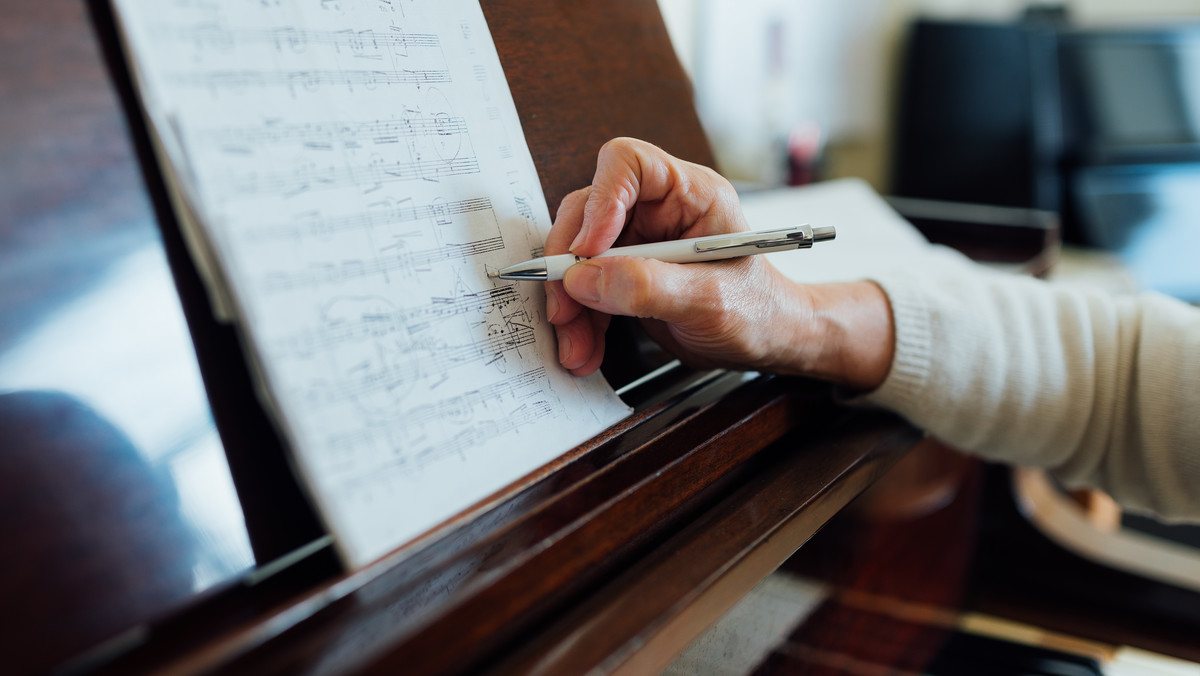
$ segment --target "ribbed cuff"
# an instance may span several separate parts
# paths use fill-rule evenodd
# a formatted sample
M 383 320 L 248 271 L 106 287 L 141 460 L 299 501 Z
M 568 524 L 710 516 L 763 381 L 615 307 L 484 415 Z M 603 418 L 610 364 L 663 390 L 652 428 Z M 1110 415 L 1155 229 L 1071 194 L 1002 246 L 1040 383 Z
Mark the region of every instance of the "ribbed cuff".
M 888 298 L 893 320 L 895 336 L 895 351 L 889 372 L 883 384 L 870 393 L 843 399 L 850 403 L 878 406 L 900 411 L 908 410 L 910 403 L 920 400 L 929 380 L 932 364 L 932 340 L 930 311 L 917 285 L 891 275 L 882 275 L 872 280 L 881 286 Z

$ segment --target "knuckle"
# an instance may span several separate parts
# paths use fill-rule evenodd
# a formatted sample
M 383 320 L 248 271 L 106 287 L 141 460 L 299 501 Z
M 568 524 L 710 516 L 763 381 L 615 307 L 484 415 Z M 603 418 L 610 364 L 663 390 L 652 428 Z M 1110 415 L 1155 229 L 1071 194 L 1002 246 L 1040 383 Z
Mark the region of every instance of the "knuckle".
M 674 165 L 669 165 L 668 168 L 670 183 L 671 181 L 678 196 L 688 202 L 696 190 L 690 173 Z
M 634 139 L 626 137 L 616 137 L 605 142 L 601 147 L 598 155 L 602 159 L 615 155 L 621 155 L 632 151 L 634 146 Z
M 631 137 L 623 136 L 619 136 L 609 140 L 604 145 L 612 150 L 633 149 L 652 145 L 645 141 Z
M 718 181 L 714 185 L 714 195 L 716 200 L 724 204 L 732 204 L 738 202 L 738 197 L 736 191 L 728 181 L 721 177 L 717 176 Z
M 712 168 L 704 165 L 696 165 L 699 169 L 699 173 L 705 177 L 708 182 L 715 186 L 731 186 L 725 178 Z

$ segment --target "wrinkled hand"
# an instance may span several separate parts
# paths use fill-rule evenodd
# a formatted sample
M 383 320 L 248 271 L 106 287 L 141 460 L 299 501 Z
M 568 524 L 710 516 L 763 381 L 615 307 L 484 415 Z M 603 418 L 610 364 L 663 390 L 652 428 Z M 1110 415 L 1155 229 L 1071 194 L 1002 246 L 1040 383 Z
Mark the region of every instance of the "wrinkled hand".
M 894 349 L 894 330 L 886 294 L 872 282 L 800 285 L 784 277 L 761 255 L 728 260 L 678 265 L 634 257 L 607 257 L 583 261 L 569 268 L 562 282 L 547 282 L 547 314 L 557 333 L 560 363 L 580 377 L 598 370 L 604 355 L 604 333 L 613 314 L 641 317 L 649 334 L 689 366 L 701 368 L 721 367 L 813 376 L 863 390 L 879 386 L 888 374 Z M 675 158 L 651 144 L 632 139 L 614 139 L 601 149 L 592 185 L 565 197 L 545 246 L 546 256 L 570 252 L 583 257 L 594 256 L 612 247 L 749 230 L 732 185 L 710 169 Z
M 563 281 L 547 283 L 548 315 L 557 330 L 560 362 L 575 375 L 587 375 L 598 369 L 604 354 L 604 333 L 612 314 L 642 317 L 649 334 L 684 362 L 696 367 L 771 368 L 781 355 L 777 344 L 793 337 L 766 328 L 784 329 L 783 315 L 803 315 L 809 306 L 799 288 L 782 277 L 762 256 L 751 256 L 730 260 L 682 265 L 631 257 L 608 257 L 584 261 L 569 268 Z M 601 149 L 593 185 L 569 194 L 562 203 L 545 246 L 546 255 L 566 253 L 592 257 L 615 245 L 620 246 L 749 230 L 731 184 L 710 169 L 674 158 L 655 146 L 632 139 L 614 139 Z

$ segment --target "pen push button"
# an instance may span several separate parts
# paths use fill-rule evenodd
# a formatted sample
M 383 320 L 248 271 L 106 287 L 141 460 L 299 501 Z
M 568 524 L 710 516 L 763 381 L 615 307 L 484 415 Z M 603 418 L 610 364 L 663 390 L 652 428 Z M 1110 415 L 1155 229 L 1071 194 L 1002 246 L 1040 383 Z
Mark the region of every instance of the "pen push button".
M 745 248 L 757 250 L 788 250 L 812 247 L 814 240 L 814 229 L 807 225 L 801 225 L 782 229 L 742 233 L 716 238 L 708 238 L 695 244 L 694 248 L 697 253 L 712 253 Z

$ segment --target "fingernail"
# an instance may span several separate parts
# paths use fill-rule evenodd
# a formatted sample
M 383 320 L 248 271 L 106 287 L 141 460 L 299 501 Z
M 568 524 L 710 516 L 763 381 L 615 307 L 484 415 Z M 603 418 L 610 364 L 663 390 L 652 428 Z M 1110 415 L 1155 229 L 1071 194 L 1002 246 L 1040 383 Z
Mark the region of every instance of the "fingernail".
M 559 310 L 559 304 L 556 292 L 548 286 L 546 290 L 546 308 L 547 320 L 552 323 L 554 322 Z
M 571 340 L 565 332 L 559 332 L 558 337 L 558 351 L 560 364 L 565 365 L 571 356 Z
M 570 267 L 564 280 L 564 285 L 569 287 L 569 293 L 575 298 L 582 301 L 599 302 L 601 298 L 600 288 L 602 271 L 600 266 L 583 262 Z

